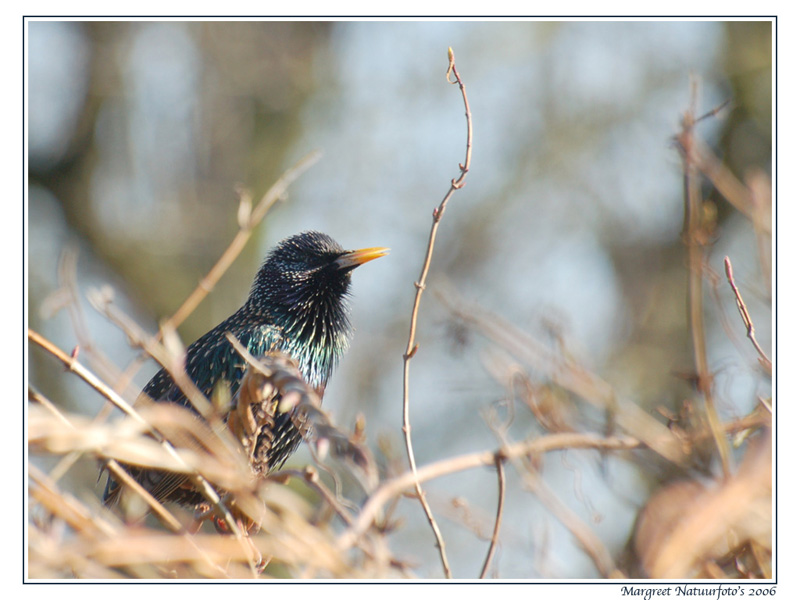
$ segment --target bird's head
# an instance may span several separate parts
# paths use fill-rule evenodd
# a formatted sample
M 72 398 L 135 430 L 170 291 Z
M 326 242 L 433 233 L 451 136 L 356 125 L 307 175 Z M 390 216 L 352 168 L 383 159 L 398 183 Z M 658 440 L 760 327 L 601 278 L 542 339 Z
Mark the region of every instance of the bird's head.
M 268 313 L 283 327 L 285 332 L 299 335 L 307 340 L 325 343 L 332 335 L 345 334 L 349 331 L 346 302 L 352 270 L 362 264 L 386 254 L 389 249 L 380 247 L 346 251 L 328 235 L 319 232 L 309 231 L 292 236 L 280 242 L 268 256 L 261 268 L 253 284 L 248 302 L 260 311 Z

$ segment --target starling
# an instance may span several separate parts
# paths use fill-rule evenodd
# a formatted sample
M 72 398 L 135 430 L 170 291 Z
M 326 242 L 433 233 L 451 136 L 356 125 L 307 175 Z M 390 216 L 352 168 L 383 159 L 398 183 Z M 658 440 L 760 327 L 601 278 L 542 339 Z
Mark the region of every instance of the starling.
M 246 302 L 237 312 L 190 345 L 186 352 L 185 367 L 187 373 L 201 392 L 209 397 L 220 382 L 227 384 L 232 398 L 237 393 L 247 364 L 225 336 L 229 331 L 254 357 L 276 352 L 285 354 L 295 361 L 302 376 L 321 398 L 331 373 L 348 346 L 351 329 L 346 301 L 352 270 L 362 264 L 386 254 L 389 249 L 380 247 L 346 251 L 330 237 L 310 230 L 282 240 L 270 253 L 257 274 Z M 185 475 L 124 465 L 127 471 L 158 500 L 194 505 L 204 499 L 189 483 Z M 291 412 L 275 415 L 271 436 L 280 441 L 267 455 L 268 469 L 279 468 L 296 449 L 302 437 L 293 420 Z M 191 404 L 165 369 L 161 369 L 141 391 L 157 402 L 172 402 L 191 408 Z M 109 475 L 103 499 L 108 506 L 116 501 L 121 485 Z

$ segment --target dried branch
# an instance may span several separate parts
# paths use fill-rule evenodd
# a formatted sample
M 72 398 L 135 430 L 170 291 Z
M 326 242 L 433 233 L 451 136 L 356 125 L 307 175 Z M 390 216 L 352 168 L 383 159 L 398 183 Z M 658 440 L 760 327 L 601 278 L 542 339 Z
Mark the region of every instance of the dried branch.
M 496 457 L 496 467 L 498 479 L 498 504 L 494 528 L 488 552 L 479 578 L 484 579 L 487 575 L 498 544 L 504 506 L 506 482 L 505 482 L 504 459 L 498 455 Z
M 243 533 L 230 511 L 221 500 L 216 491 L 202 475 L 189 467 L 167 439 L 144 419 L 122 398 L 77 361 L 74 357 L 70 357 L 44 337 L 29 329 L 28 338 L 57 358 L 72 371 L 137 423 L 145 427 L 149 434 L 156 438 L 175 461 L 192 473 L 192 480 L 211 504 L 223 517 L 229 529 L 236 536 L 237 540 L 243 540 Z
M 452 178 L 450 188 L 438 206 L 433 212 L 432 224 L 425 256 L 419 280 L 415 282 L 416 292 L 412 308 L 408 341 L 403 358 L 403 430 L 410 468 L 412 473 L 418 472 L 412 443 L 409 410 L 410 403 L 409 398 L 410 361 L 419 347 L 415 341 L 418 314 L 422 295 L 431 263 L 436 236 L 441 219 L 454 192 L 462 187 L 470 167 L 472 151 L 472 118 L 465 87 L 456 67 L 452 48 L 448 48 L 449 63 L 446 76 L 449 83 L 457 83 L 461 91 L 466 111 L 467 135 L 465 163 L 459 165 L 461 173 L 457 180 Z M 453 578 L 448 562 L 443 538 L 419 482 L 415 482 L 416 493 L 430 524 L 436 538 L 446 578 Z M 451 73 L 455 78 L 455 82 L 450 79 Z
M 759 355 L 759 362 L 767 374 L 771 376 L 772 372 L 772 363 L 760 346 L 755 336 L 755 328 L 751 319 L 745 303 L 738 289 L 734 280 L 732 265 L 728 255 L 724 260 L 726 276 L 736 298 L 738 310 L 746 328 L 748 337 Z
M 539 341 L 499 316 L 488 312 L 480 306 L 460 299 L 456 291 L 448 287 L 446 293 L 437 294 L 438 299 L 459 319 L 533 368 L 543 371 L 556 384 L 598 408 L 612 412 L 616 423 L 627 433 L 638 438 L 646 445 L 673 463 L 681 465 L 686 463 L 687 457 L 683 450 L 679 439 L 664 425 L 632 401 L 617 398 L 614 390 L 610 384 L 572 360 L 557 357 Z
M 608 550 L 594 531 L 549 488 L 541 477 L 534 469 L 528 468 L 521 471 L 527 485 L 543 504 L 567 529 L 575 538 L 593 562 L 603 578 L 615 578 L 622 577 L 613 560 Z
M 217 262 L 203 278 L 195 289 L 171 317 L 165 321 L 162 327 L 167 330 L 177 328 L 196 308 L 211 291 L 238 256 L 248 241 L 257 225 L 261 222 L 269 210 L 277 201 L 283 197 L 290 185 L 304 172 L 320 159 L 321 152 L 315 151 L 304 157 L 282 175 L 265 194 L 255 209 L 250 209 L 250 196 L 245 192 L 240 193 L 239 222 L 239 230 L 232 241 Z
M 322 498 L 346 525 L 352 525 L 352 517 L 347 511 L 337 497 L 333 494 L 329 488 L 320 481 L 319 474 L 316 469 L 311 466 L 307 466 L 304 470 L 287 469 L 283 469 L 271 478 L 281 481 L 285 480 L 289 477 L 294 477 L 302 481 Z
M 693 147 L 693 160 L 697 169 L 705 175 L 723 197 L 736 209 L 749 219 L 754 219 L 754 204 L 751 193 L 715 155 L 703 141 L 695 137 L 692 141 Z
M 769 176 L 761 170 L 757 170 L 746 176 L 746 183 L 751 195 L 753 206 L 753 226 L 756 237 L 756 244 L 759 261 L 761 268 L 762 283 L 771 298 L 772 278 L 772 186 Z
M 571 433 L 563 433 L 550 435 L 512 444 L 499 449 L 462 455 L 428 464 L 420 468 L 415 472 L 410 470 L 384 482 L 368 498 L 352 526 L 342 533 L 337 543 L 342 550 L 352 547 L 358 538 L 365 533 L 386 503 L 409 488 L 439 477 L 479 467 L 494 466 L 499 457 L 505 460 L 524 456 L 571 448 L 603 450 L 629 450 L 643 447 L 643 442 L 633 437 L 603 437 L 593 434 Z
M 763 547 L 770 547 L 772 535 L 772 433 L 768 429 L 748 449 L 737 472 L 729 477 L 704 484 L 696 481 L 685 480 L 670 484 L 654 495 L 642 513 L 636 536 L 637 552 L 648 575 L 654 578 L 683 579 L 694 576 L 698 567 L 727 554 L 738 546 L 755 543 Z M 762 577 L 770 571 L 767 567 L 761 566 Z
M 29 464 L 29 475 L 32 481 L 31 496 L 45 507 L 50 514 L 59 516 L 84 537 L 88 537 L 97 543 L 109 538 L 117 540 L 123 533 L 121 529 L 101 516 L 93 514 L 75 498 L 65 494 L 57 489 L 55 482 L 33 466 Z M 153 499 L 160 508 L 154 511 L 173 532 L 181 535 L 185 543 L 196 550 L 200 559 L 218 576 L 225 576 L 225 571 L 215 564 L 205 551 L 196 544 L 194 539 L 166 509 Z M 152 497 L 148 492 L 139 486 L 138 482 L 133 481 L 129 474 L 117 465 L 122 477 L 130 478 L 134 486 L 141 489 L 143 497 Z
M 128 382 L 120 379 L 120 370 L 99 347 L 91 335 L 86 316 L 81 303 L 77 279 L 78 247 L 74 244 L 68 244 L 62 251 L 59 257 L 57 276 L 59 287 L 42 302 L 41 312 L 49 317 L 53 316 L 62 309 L 66 310 L 82 356 L 87 357 L 89 365 L 100 378 L 106 381 L 116 381 L 116 391 L 125 390 Z
M 105 467 L 118 478 L 125 481 L 138 495 L 142 497 L 157 517 L 169 528 L 175 532 L 183 531 L 183 527 L 171 513 L 121 467 L 114 459 L 105 461 Z M 60 424 L 70 430 L 76 429 L 73 423 L 65 416 L 43 395 L 29 388 L 29 398 L 40 404 L 57 419 Z M 76 459 L 81 453 L 77 451 L 73 451 L 68 456 Z M 51 475 L 51 479 L 55 482 L 58 478 Z
M 94 515 L 75 499 L 71 497 L 66 497 L 57 490 L 55 482 L 30 463 L 27 470 L 32 484 L 30 491 L 32 498 L 47 508 L 50 513 L 60 517 L 77 531 L 82 531 L 86 536 L 97 538 L 114 535 L 116 531 L 115 526 L 106 519 Z
M 130 344 L 135 347 L 139 347 L 166 369 L 172 379 L 194 408 L 203 417 L 210 420 L 213 410 L 211 404 L 186 373 L 185 368 L 185 351 L 175 330 L 165 323 L 157 335 L 152 336 L 147 333 L 132 319 L 113 304 L 113 298 L 110 292 L 101 290 L 90 290 L 88 298 L 93 307 L 126 334 Z M 164 343 L 160 342 L 163 337 Z
M 683 163 L 684 175 L 684 237 L 688 246 L 689 277 L 688 290 L 689 317 L 698 387 L 703 396 L 706 414 L 721 461 L 722 468 L 726 476 L 730 473 L 731 463 L 730 449 L 721 429 L 712 391 L 713 376 L 710 371 L 707 356 L 703 310 L 703 274 L 704 270 L 706 235 L 702 220 L 702 202 L 698 175 L 697 142 L 694 129 L 697 92 L 697 82 L 692 81 L 692 98 L 690 107 L 684 114 L 682 130 L 677 139 Z
M 109 401 L 126 414 L 143 425 L 147 426 L 147 424 L 132 408 L 125 400 L 98 378 L 90 371 L 81 365 L 75 357 L 68 355 L 48 340 L 33 330 L 28 329 L 28 339 L 41 347 L 59 360 L 66 366 L 68 370 L 73 372 Z

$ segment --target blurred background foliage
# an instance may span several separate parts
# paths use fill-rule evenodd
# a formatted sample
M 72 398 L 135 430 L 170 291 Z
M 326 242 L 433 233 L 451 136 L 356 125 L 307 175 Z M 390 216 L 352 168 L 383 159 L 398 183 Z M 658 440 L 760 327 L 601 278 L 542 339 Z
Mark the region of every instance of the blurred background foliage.
M 699 114 L 731 99 L 730 108 L 698 125 L 697 132 L 741 181 L 772 170 L 772 31 L 770 22 L 477 22 L 29 22 L 29 87 L 28 324 L 68 350 L 81 343 L 81 357 L 113 377 L 138 357 L 123 335 L 91 309 L 83 296 L 89 288 L 111 287 L 117 303 L 150 332 L 176 310 L 236 234 L 239 185 L 259 197 L 288 166 L 313 149 L 323 150 L 323 159 L 291 187 L 287 200 L 273 208 L 232 269 L 178 332 L 188 344 L 234 311 L 245 298 L 252 278 L 270 245 L 305 228 L 326 231 L 346 247 L 391 246 L 392 255 L 355 274 L 352 299 L 355 339 L 325 396 L 326 406 L 345 429 L 363 414 L 370 446 L 383 451 L 386 470 L 405 465 L 401 428 L 401 372 L 410 308 L 432 215 L 464 155 L 465 126 L 461 96 L 445 82 L 447 47 L 452 46 L 469 93 L 475 128 L 473 168 L 444 218 L 420 318 L 419 351 L 411 367 L 411 419 L 418 464 L 498 445 L 486 415 L 507 409 L 513 392 L 491 366 L 511 360 L 456 320 L 435 295 L 449 289 L 568 353 L 659 420 L 698 398 L 691 382 L 693 355 L 687 319 L 686 248 L 681 238 L 683 214 L 682 168 L 673 140 L 690 99 L 690 75 L 700 81 Z M 618 457 L 565 453 L 544 458 L 543 475 L 559 497 L 587 521 L 616 557 L 623 552 L 639 508 L 671 470 Z M 503 577 L 595 577 L 595 567 L 567 532 L 509 472 L 509 496 L 495 572 Z M 719 411 L 724 421 L 746 414 L 773 392 L 747 343 L 729 288 L 720 284 L 718 303 L 707 285 L 707 337 Z M 493 473 L 474 470 L 425 485 L 434 509 L 440 516 L 456 577 L 475 577 L 481 566 L 497 500 Z M 730 255 L 763 348 L 771 348 L 771 253 L 760 253 L 752 224 L 707 184 L 703 189 L 713 237 L 708 266 L 724 278 L 722 257 Z M 72 411 L 95 415 L 103 401 L 59 370 L 43 352 L 29 351 L 30 381 L 53 401 Z M 404 499 L 398 509 L 405 521 L 392 538 L 398 554 L 412 558 L 421 577 L 441 573 L 428 526 L 415 502 Z M 94 462 L 86 459 L 61 484 L 79 497 L 100 494 Z M 571 428 L 602 431 L 604 413 L 577 407 L 556 394 Z M 86 329 L 77 332 L 58 274 L 68 274 L 72 256 Z M 136 371 L 126 393 L 132 397 L 156 369 L 151 360 Z M 536 420 L 518 410 L 510 434 L 529 435 Z M 309 455 L 300 451 L 290 464 L 303 465 Z M 699 470 L 716 473 L 711 457 Z

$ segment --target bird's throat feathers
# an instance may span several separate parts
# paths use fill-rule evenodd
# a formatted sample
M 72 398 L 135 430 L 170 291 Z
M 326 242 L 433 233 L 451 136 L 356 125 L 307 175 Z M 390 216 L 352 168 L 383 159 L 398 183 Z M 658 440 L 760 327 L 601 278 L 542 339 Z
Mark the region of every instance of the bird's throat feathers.
M 324 385 L 341 357 L 348 348 L 351 328 L 344 302 L 340 301 L 327 306 L 328 303 L 311 304 L 306 307 L 299 305 L 290 308 L 287 317 L 283 320 L 282 351 L 286 353 L 299 362 L 301 371 L 310 383 L 314 386 Z
M 250 306 L 243 309 L 258 314 L 257 319 L 269 324 L 277 330 L 279 338 L 276 349 L 288 355 L 296 361 L 303 376 L 314 387 L 324 386 L 341 357 L 348 348 L 351 330 L 345 298 L 311 300 L 298 298 L 293 304 L 259 304 L 251 297 Z

